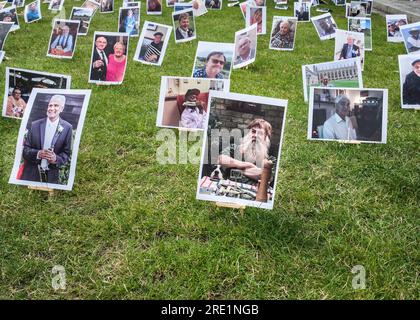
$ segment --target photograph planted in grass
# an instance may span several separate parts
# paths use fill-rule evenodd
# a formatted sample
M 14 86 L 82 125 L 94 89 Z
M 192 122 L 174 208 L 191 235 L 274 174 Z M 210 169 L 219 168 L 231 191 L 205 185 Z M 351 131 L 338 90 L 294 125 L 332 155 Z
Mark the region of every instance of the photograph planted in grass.
M 349 58 L 351 59 L 342 60 L 302 66 L 302 74 L 304 94 L 304 99 L 307 103 L 310 90 L 310 87 L 314 87 L 318 86 L 323 87 L 349 87 L 362 88 L 363 86 L 360 58 Z
M 147 64 L 159 66 L 162 64 L 172 31 L 172 27 L 170 26 L 159 24 L 153 22 L 145 21 L 139 41 L 137 47 L 136 52 L 134 56 L 134 61 L 138 61 L 142 63 Z
M 110 13 L 114 11 L 114 0 L 100 0 L 100 12 L 103 13 Z
M 269 98 L 215 91 L 211 91 L 209 98 L 209 119 L 203 142 L 201 163 L 196 195 L 197 199 L 235 204 L 269 209 L 273 208 L 276 186 L 287 104 L 287 100 Z
M 77 34 L 79 29 L 80 21 L 76 20 L 69 20 L 55 19 L 53 24 L 53 28 L 51 32 L 49 47 L 47 54 L 50 57 L 72 59 L 76 46 Z
M 388 97 L 388 93 L 387 89 L 334 88 L 316 87 L 311 87 L 309 102 L 309 109 L 307 138 L 313 140 L 319 140 L 353 142 L 386 143 L 386 138 Z
M 41 4 L 40 0 L 37 0 L 25 6 L 24 13 L 24 19 L 26 23 L 31 23 L 39 20 L 42 19 L 41 8 Z
M 335 43 L 334 60 L 344 60 L 353 58 L 360 57 L 362 70 L 362 72 L 364 67 L 365 47 L 365 37 L 364 33 L 354 32 L 337 29 L 336 32 Z
M 194 14 L 192 8 L 181 10 L 182 11 L 173 12 L 172 17 L 175 36 L 175 42 L 178 43 L 190 41 L 196 39 L 196 34 Z
M 404 108 L 411 108 L 420 109 L 420 53 L 416 54 L 400 55 L 398 57 L 399 61 L 401 94 L 402 106 Z
M 403 14 L 405 15 L 386 15 L 387 33 L 387 41 L 390 42 L 404 42 L 404 41 L 400 28 L 402 26 L 408 24 L 408 22 L 407 15 Z
M 5 84 L 5 90 L 3 102 L 3 116 L 20 119 L 23 117 L 31 93 L 34 88 L 41 88 L 70 89 L 71 83 L 71 76 L 67 75 L 49 73 L 32 70 L 14 68 L 6 67 Z
M 157 118 L 156 125 L 160 127 L 178 128 L 198 130 L 203 130 L 206 124 L 208 111 L 208 99 L 210 90 L 225 91 L 229 91 L 229 80 L 204 79 L 180 77 L 168 77 L 164 76 L 161 80 L 160 95 Z
M 125 74 L 127 62 L 127 56 L 129 40 L 129 37 L 127 33 L 110 32 L 95 32 L 92 50 L 89 79 L 89 83 L 108 84 L 120 84 L 123 82 Z
M 420 22 L 416 22 L 418 23 L 413 23 L 401 26 L 400 29 L 402 33 L 405 46 L 408 54 L 413 53 L 420 52 Z
M 192 77 L 197 78 L 229 79 L 232 66 L 234 51 L 234 43 L 225 43 L 205 42 L 201 41 L 198 43 Z
M 297 32 L 297 18 L 293 17 L 289 17 L 275 16 L 273 19 L 272 27 L 271 36 L 269 47 L 270 49 L 279 50 L 292 50 L 294 49 L 296 30 Z
M 37 187 L 45 187 L 53 189 L 71 190 L 74 182 L 78 151 L 81 134 L 91 91 L 87 90 L 78 90 L 44 89 L 34 88 L 27 105 L 27 109 L 22 120 L 16 147 L 15 159 L 9 183 Z
M 235 57 L 233 65 L 233 69 L 241 68 L 246 66 L 254 62 L 256 58 L 257 44 L 257 25 L 255 24 L 243 29 L 235 32 Z
M 72 10 L 70 17 L 71 20 L 76 20 L 80 21 L 79 29 L 77 34 L 80 35 L 87 35 L 92 16 L 93 16 L 94 12 L 92 9 L 88 8 L 77 7 L 73 7 Z

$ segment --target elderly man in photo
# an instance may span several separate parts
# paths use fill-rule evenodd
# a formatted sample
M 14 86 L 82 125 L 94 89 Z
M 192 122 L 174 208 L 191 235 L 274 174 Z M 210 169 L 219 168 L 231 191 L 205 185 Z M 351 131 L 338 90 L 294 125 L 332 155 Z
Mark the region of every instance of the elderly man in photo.
M 251 48 L 252 43 L 247 33 L 244 34 L 239 36 L 238 41 L 237 51 L 237 55 L 235 61 L 235 65 L 243 63 L 254 58 L 255 56 L 255 48 Z
M 264 160 L 269 160 L 275 163 L 275 157 L 269 157 L 270 140 L 272 133 L 272 128 L 271 124 L 263 119 L 255 119 L 247 125 L 248 132 L 244 137 L 239 145 L 233 144 L 223 150 L 218 157 L 218 164 L 222 170 L 224 178 L 229 178 L 234 175 L 236 181 L 241 183 L 254 184 L 260 180 L 264 165 Z
M 59 183 L 59 171 L 61 167 L 68 163 L 71 155 L 72 135 L 72 125 L 59 117 L 65 106 L 66 98 L 62 95 L 53 95 L 49 101 L 47 109 L 47 117 L 39 120 L 33 121 L 25 139 L 23 151 L 24 167 L 21 179 L 24 180 L 57 184 Z
M 162 39 L 163 35 L 164 34 L 160 32 L 156 32 L 155 34 L 154 32 L 154 40 L 148 45 L 146 50 L 143 56 L 143 60 L 147 61 L 148 62 L 157 63 L 159 60 L 161 53 L 163 45 Z
M 93 51 L 92 64 L 91 69 L 90 80 L 105 81 L 108 63 L 108 57 L 106 51 L 107 44 L 107 39 L 103 36 L 99 36 L 95 42 L 95 47 Z
M 224 77 L 222 73 L 223 68 L 226 63 L 226 58 L 222 52 L 213 51 L 208 55 L 206 59 L 206 63 L 204 68 L 196 69 L 193 74 L 194 79 L 195 78 L 209 78 L 224 79 Z
M 336 97 L 335 104 L 335 113 L 328 119 L 324 122 L 323 129 L 323 139 L 348 140 L 357 140 L 356 132 L 351 121 L 350 117 L 348 117 L 350 110 L 350 102 L 349 98 L 345 95 L 340 95 Z
M 294 44 L 294 34 L 291 28 L 290 24 L 288 20 L 282 20 L 277 23 L 277 24 L 274 30 L 273 31 L 271 41 L 271 45 L 273 48 L 277 48 L 292 49 Z
M 347 42 L 344 44 L 340 54 L 339 60 L 353 58 L 358 57 L 361 55 L 360 48 L 356 45 L 354 43 L 354 39 L 352 36 L 348 36 L 347 38 Z
M 178 19 L 179 23 L 179 27 L 177 27 L 175 32 L 176 40 L 188 39 L 194 36 L 194 30 L 189 27 L 190 21 L 190 15 L 187 13 L 183 13 L 179 15 Z
M 410 35 L 407 39 L 407 43 L 409 53 L 419 51 L 420 49 L 420 29 L 411 29 L 409 32 Z
M 405 81 L 403 85 L 403 105 L 420 105 L 420 59 L 417 59 L 412 62 L 412 67 L 413 71 L 412 71 L 406 76 Z
M 51 45 L 51 50 L 53 54 L 60 55 L 68 55 L 72 53 L 73 47 L 73 37 L 70 33 L 70 29 L 69 26 L 65 25 L 61 28 L 61 34 L 57 36 Z

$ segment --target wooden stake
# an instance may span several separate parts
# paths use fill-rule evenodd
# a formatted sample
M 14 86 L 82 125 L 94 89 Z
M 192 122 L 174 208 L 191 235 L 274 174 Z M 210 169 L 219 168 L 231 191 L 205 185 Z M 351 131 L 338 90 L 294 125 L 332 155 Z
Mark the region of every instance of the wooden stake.
M 28 186 L 28 189 L 41 191 L 48 192 L 49 197 L 52 197 L 54 194 L 54 189 L 46 187 L 32 186 Z
M 235 209 L 239 209 L 240 214 L 243 215 L 244 213 L 244 209 L 247 207 L 244 205 L 233 203 L 217 202 L 214 204 L 218 207 L 221 207 Z

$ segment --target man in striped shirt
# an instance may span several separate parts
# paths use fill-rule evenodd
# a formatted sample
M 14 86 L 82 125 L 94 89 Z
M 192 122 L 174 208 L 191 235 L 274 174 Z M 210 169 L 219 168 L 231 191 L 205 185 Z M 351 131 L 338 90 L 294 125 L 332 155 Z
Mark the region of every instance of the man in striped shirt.
M 143 60 L 149 62 L 157 63 L 159 60 L 163 45 L 162 39 L 163 35 L 161 32 L 157 32 L 155 33 L 154 34 L 154 39 L 148 46 L 145 52 L 143 57 L 140 58 Z

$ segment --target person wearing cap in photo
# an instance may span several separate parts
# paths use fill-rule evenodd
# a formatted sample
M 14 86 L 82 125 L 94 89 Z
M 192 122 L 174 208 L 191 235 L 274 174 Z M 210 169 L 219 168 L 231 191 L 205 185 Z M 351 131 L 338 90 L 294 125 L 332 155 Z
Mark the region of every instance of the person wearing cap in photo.
M 413 61 L 412 64 L 413 71 L 408 74 L 405 79 L 403 86 L 403 105 L 420 105 L 420 58 Z
M 410 36 L 408 36 L 407 41 L 408 47 L 408 51 L 411 52 L 415 52 L 420 50 L 420 29 L 416 29 L 414 28 L 409 31 Z
M 156 32 L 155 34 L 154 32 L 154 39 L 148 46 L 142 58 L 141 56 L 140 59 L 144 60 L 144 61 L 156 63 L 159 61 L 163 45 L 163 40 L 162 42 L 163 35 L 164 34 L 160 32 Z
M 204 129 L 205 122 L 207 113 L 204 110 L 204 103 L 198 99 L 198 95 L 200 94 L 200 90 L 195 88 L 193 89 L 188 89 L 185 95 L 185 101 L 183 104 L 184 109 L 181 115 L 180 126 L 187 128 Z

